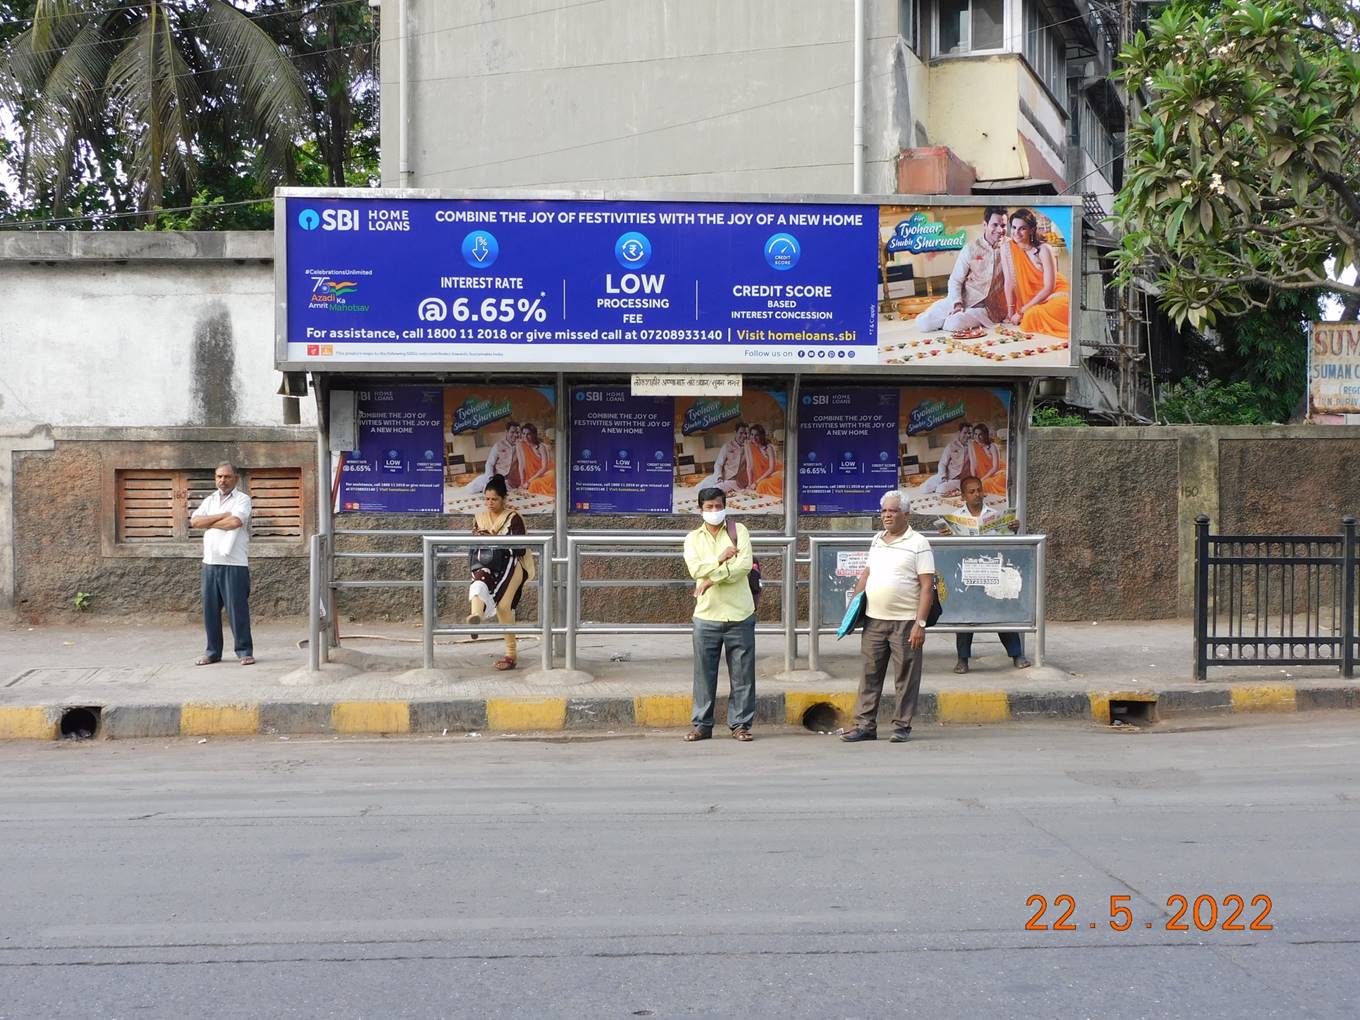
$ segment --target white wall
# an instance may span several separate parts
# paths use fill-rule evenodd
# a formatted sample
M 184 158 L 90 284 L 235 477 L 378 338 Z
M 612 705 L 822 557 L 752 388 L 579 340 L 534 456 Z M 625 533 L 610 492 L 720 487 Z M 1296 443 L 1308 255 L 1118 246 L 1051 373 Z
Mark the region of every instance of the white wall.
M 758 193 L 848 193 L 852 190 L 853 0 L 557 0 L 552 4 L 523 0 L 476 4 L 431 0 L 408 0 L 411 178 L 398 177 L 397 3 L 382 4 L 382 175 L 384 185 L 453 189 L 543 188 Z M 892 191 L 901 132 L 893 120 L 897 19 L 896 0 L 867 0 L 868 191 Z
M 39 426 L 226 426 L 283 424 L 282 399 L 276 393 L 280 378 L 273 365 L 273 263 L 261 260 L 171 259 L 112 261 L 76 257 L 42 262 L 0 258 L 0 294 L 4 294 L 0 338 L 0 433 L 18 434 Z M 311 402 L 302 400 L 304 422 L 314 421 Z

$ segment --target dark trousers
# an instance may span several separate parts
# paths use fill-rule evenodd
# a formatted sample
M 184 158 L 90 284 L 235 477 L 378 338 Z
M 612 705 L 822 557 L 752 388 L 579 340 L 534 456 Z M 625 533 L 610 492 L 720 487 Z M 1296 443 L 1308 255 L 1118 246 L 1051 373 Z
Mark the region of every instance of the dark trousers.
M 1008 656 L 1013 659 L 1023 656 L 1023 639 L 1019 633 L 1009 632 L 1001 632 L 997 635 L 1003 645 Z M 970 658 L 974 633 L 956 633 L 956 650 L 958 659 L 965 661 Z
M 249 567 L 245 566 L 203 564 L 201 588 L 206 638 L 205 656 L 214 660 L 220 659 L 223 653 L 222 611 L 225 606 L 234 640 L 234 649 L 237 659 L 254 655 L 248 604 L 250 589 Z
M 894 679 L 896 699 L 892 724 L 896 730 L 909 729 L 917 706 L 922 672 L 922 650 L 910 647 L 909 638 L 914 625 L 914 620 L 879 620 L 866 616 L 861 639 L 863 674 L 858 693 L 856 716 L 856 727 L 868 731 L 876 731 L 878 710 L 886 673 L 890 662 L 895 662 Z
M 709 732 L 713 729 L 718 669 L 721 655 L 725 650 L 730 687 L 728 710 L 729 729 L 751 728 L 755 712 L 755 614 L 741 621 L 723 622 L 693 618 L 693 703 L 692 724 L 697 731 Z

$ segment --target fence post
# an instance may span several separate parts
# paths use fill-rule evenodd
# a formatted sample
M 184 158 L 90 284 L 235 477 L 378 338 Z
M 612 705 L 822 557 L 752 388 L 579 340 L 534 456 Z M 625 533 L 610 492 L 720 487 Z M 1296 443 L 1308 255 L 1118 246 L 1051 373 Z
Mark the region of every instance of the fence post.
M 1343 591 L 1341 676 L 1347 679 L 1353 678 L 1355 669 L 1356 624 L 1357 620 L 1356 589 L 1357 556 L 1356 539 L 1356 517 L 1348 515 L 1342 519 L 1343 535 Z
M 1196 534 L 1194 644 L 1194 678 L 1201 682 L 1207 680 L 1207 641 L 1208 619 L 1208 553 L 1209 543 L 1208 539 L 1210 519 L 1206 514 L 1199 514 L 1195 521 Z
M 436 593 L 436 574 L 437 568 L 436 539 L 424 535 L 422 553 L 422 584 L 423 606 L 422 622 L 423 664 L 425 669 L 435 668 L 434 647 L 434 631 L 437 608 Z

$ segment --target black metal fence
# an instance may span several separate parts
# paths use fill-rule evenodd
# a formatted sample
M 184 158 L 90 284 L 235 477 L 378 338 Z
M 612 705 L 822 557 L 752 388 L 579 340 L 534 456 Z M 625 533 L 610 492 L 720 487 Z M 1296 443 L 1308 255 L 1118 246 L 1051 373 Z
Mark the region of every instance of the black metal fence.
M 1353 678 L 1357 656 L 1357 567 L 1356 518 L 1344 516 L 1341 535 L 1210 535 L 1207 515 L 1196 517 L 1195 677 L 1204 681 L 1208 667 L 1230 665 L 1338 665 L 1342 677 Z

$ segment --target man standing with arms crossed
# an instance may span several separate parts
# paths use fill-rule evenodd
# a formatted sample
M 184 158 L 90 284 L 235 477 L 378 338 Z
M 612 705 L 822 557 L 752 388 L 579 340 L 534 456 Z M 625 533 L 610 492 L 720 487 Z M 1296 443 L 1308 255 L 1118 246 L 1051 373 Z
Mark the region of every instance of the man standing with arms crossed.
M 752 739 L 751 731 L 755 710 L 755 606 L 748 576 L 754 560 L 749 534 L 744 524 L 727 524 L 726 495 L 720 487 L 712 486 L 699 490 L 698 500 L 704 523 L 685 536 L 684 557 L 689 574 L 695 580 L 693 626 L 693 729 L 684 739 L 690 742 L 709 739 L 712 735 L 719 660 L 725 650 L 730 684 L 728 724 L 733 738 L 746 743 Z
M 191 528 L 204 529 L 204 550 L 201 585 L 206 641 L 205 653 L 196 660 L 197 666 L 219 662 L 223 652 L 221 614 L 225 605 L 233 636 L 236 656 L 241 665 L 255 664 L 248 603 L 250 584 L 248 561 L 249 532 L 252 504 L 250 497 L 237 489 L 239 475 L 231 463 L 223 462 L 214 470 L 215 491 L 204 500 L 191 518 Z
M 893 661 L 896 698 L 891 741 L 899 743 L 908 740 L 919 694 L 926 623 L 934 596 L 934 559 L 927 539 L 909 527 L 909 504 L 899 491 L 888 491 L 879 499 L 883 530 L 873 537 L 865 569 L 861 572 L 854 593 L 867 592 L 867 609 L 861 641 L 863 676 L 859 687 L 855 727 L 841 735 L 845 742 L 876 740 L 878 709 L 887 668 Z

